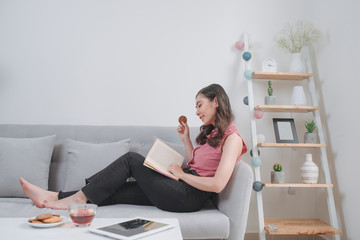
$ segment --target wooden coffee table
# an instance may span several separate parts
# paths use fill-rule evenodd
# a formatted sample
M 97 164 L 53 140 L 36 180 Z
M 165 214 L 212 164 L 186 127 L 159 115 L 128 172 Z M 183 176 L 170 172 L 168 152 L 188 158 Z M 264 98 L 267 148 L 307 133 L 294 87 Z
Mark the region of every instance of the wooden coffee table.
M 30 240 L 47 239 L 52 240 L 75 239 L 79 240 L 106 239 L 110 238 L 89 232 L 87 227 L 75 227 L 69 217 L 63 225 L 49 228 L 36 228 L 31 226 L 27 223 L 28 218 L 0 218 L 0 233 L 1 239 L 24 240 L 22 239 Z M 176 218 L 152 218 L 152 219 L 173 224 L 175 227 L 140 239 L 142 240 L 183 240 L 178 221 Z M 122 221 L 128 220 L 128 218 L 95 218 L 90 227 L 97 227 Z

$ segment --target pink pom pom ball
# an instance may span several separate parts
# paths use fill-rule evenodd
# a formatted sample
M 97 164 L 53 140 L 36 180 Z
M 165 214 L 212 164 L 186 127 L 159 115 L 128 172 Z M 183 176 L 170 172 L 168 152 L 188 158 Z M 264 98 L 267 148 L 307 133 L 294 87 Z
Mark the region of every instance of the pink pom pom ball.
M 254 114 L 255 118 L 260 119 L 263 117 L 263 112 L 260 110 L 255 110 Z
M 239 50 L 242 50 L 244 46 L 244 42 L 239 40 L 239 42 L 238 40 L 235 44 L 235 48 Z

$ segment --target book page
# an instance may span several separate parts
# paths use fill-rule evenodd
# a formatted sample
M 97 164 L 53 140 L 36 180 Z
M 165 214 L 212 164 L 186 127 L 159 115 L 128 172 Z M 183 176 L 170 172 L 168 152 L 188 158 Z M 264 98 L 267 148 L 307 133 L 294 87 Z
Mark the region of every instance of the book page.
M 168 168 L 171 163 L 174 163 L 180 166 L 181 166 L 184 160 L 184 157 L 159 139 L 156 139 L 156 140 L 153 146 L 149 152 L 145 160 L 144 164 L 165 175 L 171 174 L 173 176 L 172 174 L 168 172 Z

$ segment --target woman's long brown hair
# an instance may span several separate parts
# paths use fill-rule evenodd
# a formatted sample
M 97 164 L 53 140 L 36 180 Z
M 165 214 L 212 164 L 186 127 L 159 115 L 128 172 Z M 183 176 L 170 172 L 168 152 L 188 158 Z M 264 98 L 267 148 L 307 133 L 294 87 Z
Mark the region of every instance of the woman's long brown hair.
M 224 135 L 225 131 L 231 122 L 234 118 L 231 108 L 230 102 L 228 96 L 222 86 L 218 84 L 212 84 L 206 87 L 205 87 L 198 92 L 196 96 L 200 94 L 204 95 L 207 98 L 212 102 L 216 97 L 218 105 L 216 112 L 215 121 L 215 126 L 211 125 L 202 125 L 200 128 L 200 132 L 196 139 L 197 143 L 202 145 L 206 143 L 213 147 L 217 147 L 221 142 Z M 208 138 L 207 137 L 212 131 L 213 129 L 217 129 L 217 134 Z

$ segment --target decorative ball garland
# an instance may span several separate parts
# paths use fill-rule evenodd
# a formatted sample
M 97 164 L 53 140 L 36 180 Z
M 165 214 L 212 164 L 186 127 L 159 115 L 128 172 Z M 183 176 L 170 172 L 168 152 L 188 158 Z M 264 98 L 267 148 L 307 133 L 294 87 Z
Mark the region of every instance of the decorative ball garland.
M 250 60 L 252 55 L 251 54 L 250 52 L 244 52 L 242 56 L 245 61 L 249 61 Z
M 246 106 L 247 105 L 249 104 L 248 100 L 248 96 L 245 96 L 243 100 L 243 102 Z
M 263 117 L 263 111 L 259 110 L 255 110 L 254 113 L 255 118 L 260 119 Z
M 250 152 L 250 156 L 253 157 L 253 152 L 251 148 Z M 260 150 L 258 148 L 258 156 L 260 156 Z
M 261 191 L 263 187 L 263 184 L 259 181 L 255 181 L 253 184 L 253 190 L 257 192 Z
M 253 153 L 251 149 L 250 154 L 252 158 L 251 160 L 251 164 L 255 167 L 259 167 L 261 164 L 261 159 L 258 157 L 254 157 L 253 158 Z M 253 190 L 257 192 L 261 191 L 263 187 L 263 184 L 259 181 L 255 181 L 253 184 Z M 253 72 L 249 69 L 244 70 L 244 76 L 247 80 L 251 80 L 253 76 Z M 234 44 L 236 49 L 240 51 L 242 51 L 244 47 L 244 42 L 239 40 Z M 249 51 L 245 51 L 242 55 L 242 57 L 245 61 L 249 61 L 250 60 L 252 56 L 250 52 Z M 255 110 L 254 113 L 254 117 L 260 120 L 263 116 L 263 112 L 260 110 Z M 265 138 L 263 134 L 259 134 L 258 133 L 257 138 L 258 143 L 261 142 L 265 142 Z M 245 96 L 243 100 L 244 105 L 249 105 L 249 101 L 248 96 Z M 260 152 L 258 149 L 258 156 L 260 156 Z
M 252 165 L 255 167 L 257 167 L 261 165 L 261 159 L 258 157 L 253 157 L 251 161 Z
M 235 43 L 235 48 L 241 51 L 242 50 L 244 46 L 244 42 L 240 40 Z
M 252 78 L 253 72 L 250 70 L 245 70 L 244 73 L 244 77 L 249 80 L 253 79 Z

